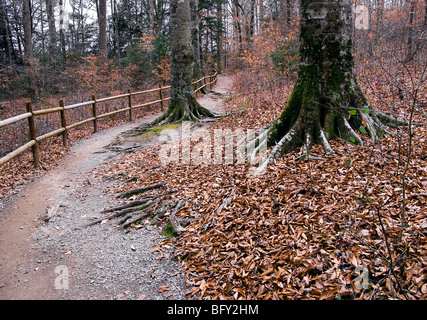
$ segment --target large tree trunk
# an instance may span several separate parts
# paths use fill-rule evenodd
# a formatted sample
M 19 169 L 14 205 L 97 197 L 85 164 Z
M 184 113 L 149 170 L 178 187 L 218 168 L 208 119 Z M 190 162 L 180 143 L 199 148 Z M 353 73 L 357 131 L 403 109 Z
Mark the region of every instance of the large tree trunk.
M 259 166 L 259 173 L 270 163 L 282 155 L 303 146 L 303 155 L 308 157 L 311 146 L 315 143 L 321 144 L 327 153 L 334 153 L 327 140 L 337 136 L 357 144 L 363 144 L 357 131 L 367 132 L 373 140 L 378 139 L 386 130 L 384 123 L 388 125 L 393 124 L 391 118 L 370 108 L 354 77 L 354 65 L 352 49 L 352 0 L 346 0 L 333 1 L 329 0 L 317 1 L 301 0 L 300 19 L 300 61 L 298 73 L 298 78 L 287 104 L 279 118 L 269 126 L 253 145 L 258 147 L 251 152 L 256 152 L 265 142 L 269 146 L 274 146 L 273 150 L 263 165 Z
M 192 82 L 194 53 L 191 42 L 191 27 L 190 0 L 171 0 L 171 7 L 170 25 L 171 35 L 171 102 L 167 110 L 164 115 L 154 121 L 151 125 L 165 122 L 196 121 L 203 117 L 212 117 L 215 115 L 199 104 L 194 96 Z

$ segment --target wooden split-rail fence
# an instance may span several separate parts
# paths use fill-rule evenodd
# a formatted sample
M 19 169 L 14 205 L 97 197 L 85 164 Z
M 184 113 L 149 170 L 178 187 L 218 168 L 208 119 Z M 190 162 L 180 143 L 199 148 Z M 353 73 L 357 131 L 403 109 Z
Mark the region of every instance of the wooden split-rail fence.
M 36 169 L 40 164 L 38 146 L 39 143 L 47 139 L 55 136 L 62 135 L 63 146 L 68 147 L 68 131 L 72 129 L 90 122 L 93 122 L 94 133 L 98 131 L 98 120 L 124 112 L 128 112 L 129 116 L 129 121 L 133 121 L 133 111 L 137 109 L 160 103 L 161 111 L 164 111 L 165 102 L 172 98 L 163 96 L 163 90 L 170 89 L 170 86 L 166 86 L 158 85 L 160 87 L 143 91 L 133 92 L 129 89 L 127 93 L 114 96 L 97 99 L 92 95 L 92 100 L 70 105 L 64 105 L 64 100 L 59 100 L 59 107 L 40 110 L 32 110 L 32 106 L 31 102 L 26 103 L 26 113 L 22 114 L 6 119 L 0 121 L 0 128 L 10 125 L 23 120 L 27 119 L 28 123 L 29 141 L 6 155 L 0 159 L 0 166 L 27 150 L 31 148 L 33 156 L 33 162 Z M 37 137 L 34 118 L 41 115 L 51 114 L 52 113 L 60 113 L 60 128 Z M 67 124 L 66 119 L 66 111 L 72 109 L 89 106 L 92 105 L 92 117 L 72 124 Z M 97 113 L 98 109 L 97 106 L 101 103 L 122 98 L 128 98 L 128 104 L 125 108 L 102 114 Z M 212 75 L 206 76 L 193 82 L 193 88 L 195 95 L 203 88 L 212 88 L 217 80 L 217 72 Z M 151 101 L 136 105 L 132 105 L 132 98 L 141 95 L 158 91 L 158 100 Z

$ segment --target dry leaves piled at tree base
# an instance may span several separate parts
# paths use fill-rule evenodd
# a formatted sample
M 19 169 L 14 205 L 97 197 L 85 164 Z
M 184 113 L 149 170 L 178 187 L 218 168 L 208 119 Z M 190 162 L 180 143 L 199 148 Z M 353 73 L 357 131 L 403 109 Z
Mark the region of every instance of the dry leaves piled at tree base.
M 354 147 L 338 139 L 330 142 L 337 154 L 327 157 L 320 148 L 314 148 L 312 153 L 324 159 L 317 161 L 310 160 L 296 161 L 297 151 L 285 156 L 259 176 L 250 176 L 247 165 L 201 165 L 179 164 L 159 165 L 159 147 L 150 147 L 143 151 L 124 155 L 105 170 L 104 176 L 119 174 L 126 183 L 110 191 L 116 194 L 145 185 L 167 180 L 169 188 L 178 189 L 171 197 L 174 201 L 183 200 L 187 203 L 176 216 L 191 222 L 179 237 L 166 239 L 159 247 L 175 248 L 174 256 L 181 260 L 188 279 L 188 284 L 194 287 L 186 294 L 207 299 L 427 299 L 426 273 L 427 225 L 426 213 L 427 195 L 427 151 L 426 146 L 427 132 L 426 128 L 416 128 L 412 158 L 406 178 L 406 215 L 403 230 L 401 225 L 402 193 L 402 172 L 408 149 L 404 135 L 399 149 L 397 137 L 387 136 L 374 146 L 367 140 L 364 147 Z M 229 127 L 232 121 L 242 121 L 234 112 L 213 127 Z M 250 110 L 244 116 L 250 119 Z

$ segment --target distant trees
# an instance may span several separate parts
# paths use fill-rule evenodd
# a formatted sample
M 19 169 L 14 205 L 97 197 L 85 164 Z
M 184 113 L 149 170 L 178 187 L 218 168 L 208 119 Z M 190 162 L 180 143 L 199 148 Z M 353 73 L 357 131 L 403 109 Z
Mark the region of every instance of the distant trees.
M 170 19 L 171 0 L 2 0 L 0 4 L 0 75 L 21 81 L 27 70 L 29 57 L 36 63 L 31 66 L 43 77 L 43 70 L 47 70 L 46 79 L 39 82 L 45 87 L 40 89 L 40 93 L 60 90 L 61 85 L 50 70 L 56 66 L 60 70 L 75 66 L 89 55 L 106 57 L 110 66 L 117 66 L 127 75 L 139 82 L 143 79 L 154 80 L 160 73 L 165 74 L 164 69 L 171 54 Z M 193 46 L 195 53 L 194 76 L 214 68 L 219 71 L 229 67 L 236 68 L 249 61 L 248 56 L 260 55 L 254 48 L 259 45 L 258 40 L 273 29 L 278 29 L 277 50 L 268 57 L 281 71 L 289 60 L 285 60 L 290 43 L 297 31 L 299 6 L 298 1 L 286 0 L 191 0 L 193 19 Z M 362 34 L 356 32 L 356 38 L 366 41 L 371 48 L 392 37 L 406 40 L 406 60 L 410 60 L 423 44 L 422 33 L 426 28 L 427 18 L 426 1 L 395 0 L 391 1 L 377 0 L 353 0 L 353 6 L 363 4 L 369 8 L 369 31 Z M 3 90 L 0 94 L 4 97 L 11 90 Z M 21 84 L 9 88 L 27 88 Z M 68 76 L 65 71 L 60 77 Z

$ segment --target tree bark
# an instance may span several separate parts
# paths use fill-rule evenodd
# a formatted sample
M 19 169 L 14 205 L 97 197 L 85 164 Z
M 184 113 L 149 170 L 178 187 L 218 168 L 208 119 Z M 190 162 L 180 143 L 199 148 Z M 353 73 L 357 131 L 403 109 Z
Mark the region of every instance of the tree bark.
M 239 0 L 233 0 L 233 17 L 234 35 L 238 40 L 239 45 L 238 46 L 238 56 L 240 56 L 242 51 L 243 44 L 242 29 L 241 22 L 241 18 L 239 13 L 239 9 L 240 5 L 238 1 Z
M 107 8 L 106 0 L 99 0 L 98 14 L 99 36 L 99 44 L 100 56 L 107 60 L 107 33 L 106 6 Z
M 414 57 L 418 49 L 419 45 L 419 41 L 413 40 L 416 36 L 416 34 L 414 28 L 415 17 L 416 1 L 411 1 L 410 6 L 409 22 L 408 29 L 407 54 L 403 62 L 406 63 L 410 62 Z
M 217 21 L 217 32 L 216 36 L 217 50 L 217 71 L 218 73 L 222 73 L 223 65 L 222 61 L 223 57 L 223 19 L 222 4 L 219 0 L 217 3 L 217 11 L 216 15 Z
M 62 58 L 62 59 L 65 63 L 66 57 L 66 47 L 65 43 L 64 24 L 64 4 L 63 0 L 59 0 L 60 11 L 59 16 L 59 22 L 60 26 L 59 30 L 61 50 Z
M 287 104 L 279 118 L 269 126 L 268 131 L 256 140 L 257 149 L 265 142 L 269 146 L 274 146 L 272 152 L 258 169 L 259 173 L 270 163 L 285 153 L 289 153 L 297 148 L 302 147 L 303 156 L 309 156 L 311 146 L 315 143 L 321 144 L 327 154 L 334 153 L 328 141 L 336 136 L 357 144 L 363 144 L 357 132 L 367 132 L 374 141 L 387 131 L 384 124 L 392 124 L 391 118 L 371 108 L 359 87 L 354 76 L 354 65 L 352 49 L 352 0 L 341 0 L 337 1 L 327 0 L 317 1 L 301 0 L 300 13 L 300 60 L 298 72 L 298 78 Z
M 27 61 L 31 60 L 33 56 L 32 35 L 32 21 L 30 4 L 30 0 L 23 0 L 23 18 L 24 40 L 24 51 L 25 57 Z
M 194 96 L 192 83 L 193 69 L 194 53 L 191 42 L 191 23 L 190 0 L 172 0 L 170 9 L 171 55 L 171 102 L 165 114 L 154 121 L 150 126 L 167 122 L 196 121 L 204 117 L 213 117 L 214 114 L 199 104 Z
M 191 20 L 191 40 L 193 51 L 193 79 L 196 80 L 200 79 L 202 77 L 201 66 L 200 52 L 199 33 L 199 16 L 198 9 L 199 7 L 198 0 L 190 0 Z M 204 94 L 208 92 L 207 88 L 203 88 L 199 91 Z
M 49 59 L 51 63 L 55 61 L 56 61 L 56 56 L 57 38 L 56 33 L 55 22 L 54 7 L 53 0 L 46 0 L 46 7 L 48 24 L 49 36 Z
M 5 3 L 1 3 L 0 6 L 0 15 L 1 19 L 0 24 L 0 28 L 2 33 L 1 35 L 5 50 L 5 57 L 7 60 L 8 65 L 11 65 L 14 59 L 16 62 L 16 54 L 13 47 L 12 43 L 12 38 L 10 25 L 8 17 L 8 14 Z

